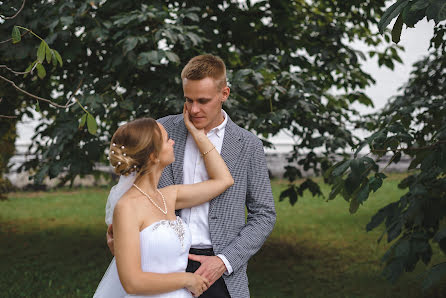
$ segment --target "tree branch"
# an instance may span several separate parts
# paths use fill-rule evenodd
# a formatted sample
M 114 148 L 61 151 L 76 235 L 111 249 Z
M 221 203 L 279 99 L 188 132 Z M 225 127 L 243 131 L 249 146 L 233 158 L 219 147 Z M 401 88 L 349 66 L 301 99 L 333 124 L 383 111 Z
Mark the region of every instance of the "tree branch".
M 9 38 L 9 39 L 2 41 L 0 41 L 0 44 L 6 43 L 12 40 L 12 38 Z M 20 37 L 22 37 L 28 34 L 29 32 L 30 31 L 25 31 L 25 33 L 20 35 L 22 36 Z
M 80 88 L 83 81 L 82 78 L 77 88 L 70 97 L 65 105 L 61 105 L 54 102 L 48 99 L 40 97 L 30 93 L 23 89 L 22 89 L 15 84 L 16 83 L 0 75 L 0 79 L 4 80 L 10 84 L 16 89 L 21 92 L 29 96 L 38 100 L 46 102 L 51 105 L 58 108 L 67 108 L 71 106 L 77 102 L 77 100 L 74 102 L 70 103 L 70 102 Z
M 410 147 L 397 149 L 396 150 L 378 149 L 371 149 L 372 154 L 373 153 L 378 152 L 385 152 L 383 153 L 390 152 L 394 152 L 415 151 L 426 150 L 435 148 L 437 146 L 442 143 L 446 143 L 446 140 L 440 140 L 430 145 L 414 148 Z
M 12 69 L 5 65 L 0 65 L 0 68 L 4 68 L 13 73 L 17 75 L 21 75 L 29 73 L 33 71 L 37 64 L 37 62 L 32 69 L 28 71 L 22 72 L 12 70 Z
M 1 15 L 0 14 L 1 18 L 2 18 L 6 20 L 15 19 L 13 18 L 17 17 L 18 14 L 23 10 L 26 0 L 23 0 L 23 2 L 20 8 L 15 15 L 14 15 L 10 17 L 5 16 Z
M 12 116 L 4 115 L 0 115 L 0 118 L 13 119 L 18 118 L 18 116 Z

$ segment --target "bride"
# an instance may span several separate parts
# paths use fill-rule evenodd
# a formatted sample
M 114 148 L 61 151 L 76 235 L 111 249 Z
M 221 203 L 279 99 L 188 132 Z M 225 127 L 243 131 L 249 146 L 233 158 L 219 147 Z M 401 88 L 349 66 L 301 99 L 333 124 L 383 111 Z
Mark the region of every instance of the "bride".
M 169 138 L 163 126 L 150 118 L 137 119 L 118 128 L 112 138 L 109 156 L 110 162 L 117 174 L 126 176 L 123 196 L 116 197 L 117 202 L 107 202 L 107 209 L 114 208 L 113 217 L 114 252 L 115 256 L 95 292 L 94 297 L 144 297 L 183 298 L 198 297 L 210 286 L 206 279 L 197 274 L 185 272 L 191 240 L 188 226 L 174 213 L 176 209 L 188 208 L 209 201 L 230 187 L 234 181 L 225 163 L 213 145 L 208 139 L 203 130 L 196 129 L 189 119 L 189 114 L 184 107 L 183 112 L 185 125 L 196 143 L 201 153 L 210 179 L 200 183 L 188 185 L 172 185 L 157 190 L 158 181 L 165 167 L 174 161 L 174 141 Z

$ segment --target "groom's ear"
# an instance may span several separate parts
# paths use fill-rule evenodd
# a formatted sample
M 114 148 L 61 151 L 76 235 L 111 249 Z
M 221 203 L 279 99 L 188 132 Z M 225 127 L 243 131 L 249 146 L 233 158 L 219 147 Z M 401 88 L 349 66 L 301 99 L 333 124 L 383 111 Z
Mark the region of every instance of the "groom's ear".
M 228 99 L 230 92 L 230 88 L 228 86 L 224 86 L 221 91 L 222 95 L 221 101 L 222 103 L 226 101 Z

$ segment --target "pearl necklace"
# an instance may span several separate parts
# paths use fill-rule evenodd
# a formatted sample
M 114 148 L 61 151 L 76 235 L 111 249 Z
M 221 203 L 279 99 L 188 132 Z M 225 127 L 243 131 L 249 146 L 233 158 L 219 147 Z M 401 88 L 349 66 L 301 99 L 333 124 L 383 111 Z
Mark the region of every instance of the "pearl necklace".
M 167 215 L 167 208 L 165 199 L 162 193 L 157 189 L 156 189 L 161 196 L 163 201 L 165 211 L 159 207 L 159 205 L 154 201 L 152 199 L 149 195 L 142 190 L 135 184 L 132 185 L 137 189 L 151 201 L 163 214 Z

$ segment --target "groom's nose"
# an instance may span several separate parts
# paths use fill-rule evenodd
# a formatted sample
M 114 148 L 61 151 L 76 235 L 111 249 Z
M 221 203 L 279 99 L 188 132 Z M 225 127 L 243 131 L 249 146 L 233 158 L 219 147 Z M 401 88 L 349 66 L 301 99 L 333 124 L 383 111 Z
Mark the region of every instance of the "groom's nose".
M 200 110 L 199 105 L 198 103 L 193 102 L 191 105 L 191 106 L 190 110 L 191 114 L 197 114 L 199 111 Z

